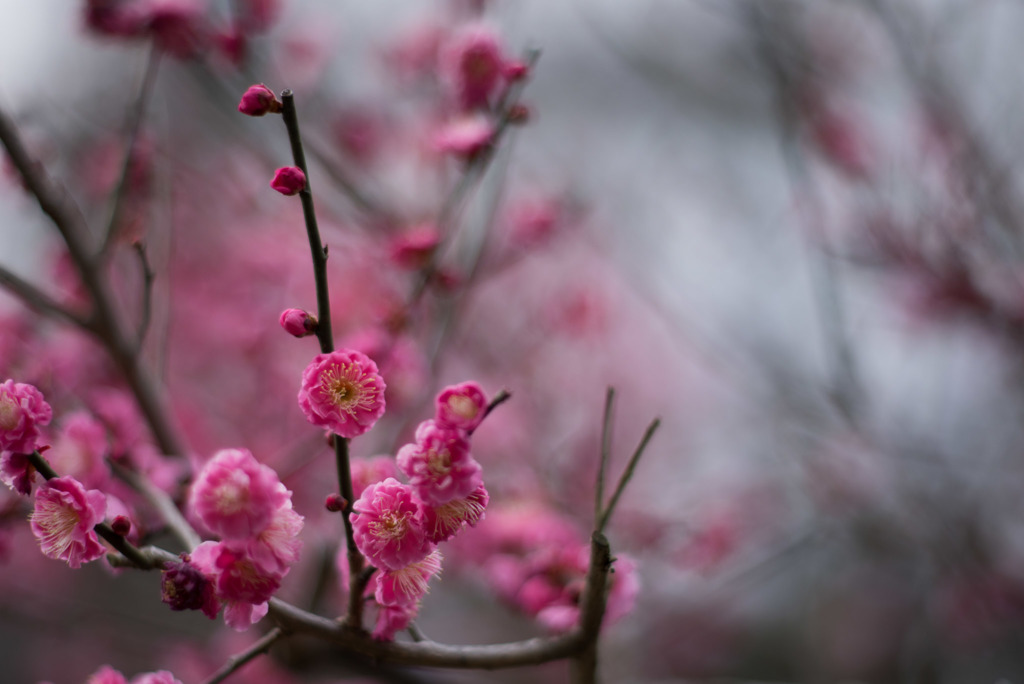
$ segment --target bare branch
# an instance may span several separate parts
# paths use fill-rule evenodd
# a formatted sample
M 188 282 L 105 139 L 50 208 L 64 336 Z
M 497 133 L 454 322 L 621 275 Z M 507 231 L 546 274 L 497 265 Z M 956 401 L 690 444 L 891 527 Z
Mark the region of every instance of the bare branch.
M 89 321 L 68 309 L 27 281 L 0 265 L 0 284 L 20 299 L 30 308 L 39 313 L 62 319 L 90 332 L 94 332 L 92 325 Z
M 597 528 L 597 532 L 603 532 L 617 505 L 618 501 L 626 486 L 632 477 L 636 466 L 650 440 L 660 424 L 660 419 L 655 418 L 647 428 L 619 481 L 608 505 L 600 518 Z
M 268 653 L 273 644 L 287 636 L 280 628 L 274 628 L 246 650 L 229 658 L 222 668 L 204 682 L 204 684 L 219 684 L 245 665 L 260 655 Z

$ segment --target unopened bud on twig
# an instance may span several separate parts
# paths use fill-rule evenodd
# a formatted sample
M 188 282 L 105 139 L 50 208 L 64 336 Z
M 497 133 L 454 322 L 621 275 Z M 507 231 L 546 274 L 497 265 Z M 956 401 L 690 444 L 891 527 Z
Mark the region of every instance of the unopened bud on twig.
M 282 105 L 271 90 L 264 85 L 258 84 L 249 87 L 242 97 L 238 107 L 238 111 L 249 116 L 262 116 L 269 113 L 280 113 Z
M 280 167 L 275 173 L 274 177 L 270 183 L 271 188 L 287 196 L 292 196 L 297 194 L 303 190 L 306 186 L 306 178 L 304 173 L 299 167 Z
M 336 513 L 344 510 L 348 502 L 342 497 L 336 493 L 332 493 L 327 496 L 325 500 L 325 507 L 328 511 Z
M 318 319 L 302 309 L 291 308 L 283 311 L 279 319 L 279 323 L 284 330 L 295 337 L 299 338 L 315 334 L 318 326 Z

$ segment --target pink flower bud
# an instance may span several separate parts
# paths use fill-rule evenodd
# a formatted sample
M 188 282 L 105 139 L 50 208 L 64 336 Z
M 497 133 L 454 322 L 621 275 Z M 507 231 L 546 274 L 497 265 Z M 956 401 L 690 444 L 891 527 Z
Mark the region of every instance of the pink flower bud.
M 327 496 L 325 500 L 325 507 L 329 512 L 336 513 L 344 510 L 347 504 L 346 500 L 335 492 Z
M 523 62 L 518 60 L 514 60 L 505 63 L 503 66 L 503 75 L 507 81 L 512 82 L 518 81 L 527 78 L 530 72 L 529 66 Z
M 306 178 L 304 173 L 299 167 L 280 167 L 275 173 L 274 177 L 270 183 L 270 187 L 284 195 L 289 196 L 295 195 L 302 191 L 306 186 Z
M 112 530 L 118 535 L 125 538 L 131 531 L 131 522 L 129 518 L 123 515 L 118 515 L 112 520 L 111 525 Z
M 273 92 L 263 84 L 257 84 L 249 87 L 242 97 L 238 107 L 238 111 L 249 116 L 262 116 L 268 113 L 280 113 L 282 105 Z
M 317 328 L 318 323 L 317 318 L 300 309 L 293 308 L 284 310 L 280 317 L 279 322 L 282 328 L 290 334 L 298 338 L 301 338 L 315 333 Z
M 213 585 L 201 571 L 190 562 L 188 555 L 182 553 L 182 562 L 166 562 L 161 581 L 162 593 L 161 600 L 169 606 L 173 611 L 202 610 L 212 618 L 217 613 L 213 591 Z

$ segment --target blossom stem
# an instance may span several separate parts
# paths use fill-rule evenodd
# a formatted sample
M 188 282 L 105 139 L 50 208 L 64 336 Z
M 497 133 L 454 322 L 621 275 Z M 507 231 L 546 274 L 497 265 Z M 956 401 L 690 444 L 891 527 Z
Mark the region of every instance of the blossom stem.
M 155 43 L 151 46 L 139 91 L 128 117 L 124 156 L 116 188 L 113 195 L 110 214 L 104 239 L 99 255 L 101 259 L 106 258 L 117 236 L 123 202 L 135 161 L 135 149 L 142 122 L 145 116 L 145 109 L 151 97 L 161 55 L 161 49 Z
M 602 425 L 600 460 L 595 489 L 594 525 L 599 525 L 603 503 L 606 472 L 607 466 L 610 456 L 615 389 L 609 386 L 606 392 Z
M 618 503 L 620 497 L 633 475 L 635 468 L 654 433 L 660 425 L 660 419 L 656 418 L 648 427 L 618 482 L 615 490 L 608 505 L 599 519 L 597 527 L 597 532 L 603 532 Z
M 512 395 L 508 390 L 503 388 L 492 399 L 485 408 L 481 423 L 496 408 L 507 400 L 511 399 Z M 467 435 L 471 436 L 479 426 L 478 425 L 472 429 L 467 431 Z
M 360 581 L 363 570 L 363 557 L 355 544 L 353 524 L 351 518 L 353 504 L 355 500 L 351 476 L 349 452 L 349 439 L 334 435 L 336 464 L 341 495 L 345 502 L 343 517 L 346 540 L 346 550 L 349 567 L 350 588 L 347 615 L 347 623 L 356 628 L 362 628 L 362 591 L 366 581 Z
M 105 521 L 93 527 L 97 534 L 103 538 L 134 565 L 141 569 L 150 569 L 155 567 L 154 562 L 163 564 L 159 561 L 155 561 L 130 543 L 122 536 L 117 534 Z M 37 451 L 27 455 L 31 464 L 47 481 L 59 477 L 46 460 Z
M 294 94 L 290 89 L 281 92 L 282 118 L 286 126 L 295 166 L 301 169 L 306 178 L 305 186 L 299 193 L 312 256 L 317 302 L 317 318 L 319 322 L 316 333 L 322 353 L 330 353 L 334 348 L 330 312 L 329 292 L 326 271 L 327 251 L 322 242 L 318 227 L 311 188 L 309 171 L 305 158 L 294 99 Z
M 267 654 L 274 643 L 287 636 L 285 632 L 279 628 L 274 628 L 244 651 L 232 656 L 219 670 L 206 680 L 203 684 L 219 684 L 258 656 Z

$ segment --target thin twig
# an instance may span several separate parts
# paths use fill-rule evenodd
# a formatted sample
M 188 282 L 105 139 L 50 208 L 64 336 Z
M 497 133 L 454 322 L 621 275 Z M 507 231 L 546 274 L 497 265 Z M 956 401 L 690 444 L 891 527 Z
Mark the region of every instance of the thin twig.
M 597 532 L 603 532 L 617 505 L 618 501 L 626 486 L 632 477 L 636 466 L 654 433 L 660 425 L 660 419 L 656 418 L 648 427 L 619 480 L 615 490 L 607 507 L 601 516 L 597 528 Z
M 603 414 L 599 465 L 595 489 L 594 518 L 594 525 L 600 530 L 599 523 L 603 506 L 607 464 L 610 458 L 615 391 L 614 387 L 609 386 L 606 391 L 606 395 Z
M 24 279 L 10 271 L 6 267 L 0 266 L 0 285 L 19 298 L 30 308 L 39 313 L 62 319 L 90 332 L 95 332 L 90 321 L 71 311 Z
M 139 258 L 143 276 L 142 310 L 137 330 L 135 346 L 137 353 L 141 350 L 150 324 L 152 312 L 152 293 L 155 276 L 148 259 L 145 247 L 141 241 L 136 241 L 132 245 Z
M 198 534 L 184 517 L 175 503 L 167 494 L 155 486 L 143 475 L 127 468 L 115 461 L 108 461 L 114 475 L 125 482 L 133 489 L 144 497 L 156 510 L 171 532 L 187 551 L 195 549 L 202 541 Z
M 203 683 L 206 684 L 219 684 L 245 665 L 260 655 L 267 654 L 274 643 L 287 636 L 284 631 L 279 628 L 274 628 L 244 651 L 230 657 L 223 667 Z
M 128 117 L 124 156 L 117 185 L 113 194 L 109 219 L 99 255 L 101 259 L 109 255 L 110 250 L 117 236 L 121 212 L 133 166 L 136 162 L 135 149 L 147 105 L 151 97 L 161 55 L 161 48 L 154 42 L 151 46 L 139 91 Z
M 299 192 L 312 257 L 317 300 L 317 316 L 319 322 L 316 333 L 322 353 L 330 353 L 334 349 L 326 268 L 327 252 L 322 243 L 318 227 L 311 188 L 309 170 L 305 158 L 294 99 L 294 95 L 291 90 L 284 90 L 281 96 L 283 120 L 286 126 L 295 166 L 302 170 L 306 179 L 305 187 Z
M 481 425 L 483 420 L 487 418 L 493 410 L 512 397 L 511 393 L 507 389 L 503 388 L 493 397 L 484 410 L 484 413 L 481 419 Z M 479 424 L 472 429 L 467 431 L 467 435 L 472 435 L 479 426 Z

